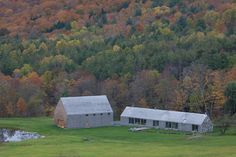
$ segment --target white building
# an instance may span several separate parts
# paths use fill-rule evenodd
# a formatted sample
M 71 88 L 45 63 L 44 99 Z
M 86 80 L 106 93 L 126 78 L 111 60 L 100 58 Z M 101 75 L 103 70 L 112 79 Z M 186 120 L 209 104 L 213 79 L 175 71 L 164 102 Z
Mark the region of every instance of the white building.
M 163 129 L 170 129 L 184 131 L 194 131 L 203 133 L 205 132 L 209 132 L 213 131 L 213 125 L 209 117 L 205 114 L 194 113 L 184 112 L 173 111 L 163 110 L 153 109 L 134 107 L 126 107 L 122 114 L 121 115 L 121 124 L 124 125 L 142 126 L 153 127 Z

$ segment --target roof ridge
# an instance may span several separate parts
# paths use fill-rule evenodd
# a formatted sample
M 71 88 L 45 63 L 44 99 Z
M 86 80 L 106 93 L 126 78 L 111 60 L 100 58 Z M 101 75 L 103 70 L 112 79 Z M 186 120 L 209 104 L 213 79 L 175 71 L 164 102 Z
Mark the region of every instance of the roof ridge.
M 68 97 L 62 97 L 60 100 L 60 101 L 64 107 L 66 113 L 71 115 L 72 114 L 84 114 L 109 112 L 113 112 L 111 106 L 108 99 L 106 95 L 98 95 L 94 96 L 86 96 Z
M 134 108 L 148 110 L 158 111 L 167 112 L 174 112 L 179 113 L 192 114 L 206 115 L 207 116 L 204 112 L 204 114 L 203 113 L 189 112 L 180 111 L 172 110 L 157 109 L 150 108 L 138 107 L 126 106 L 126 108 Z
M 77 98 L 90 97 L 105 97 L 103 96 L 108 97 L 105 95 L 94 95 L 92 96 L 74 96 L 62 97 L 59 99 L 70 98 Z

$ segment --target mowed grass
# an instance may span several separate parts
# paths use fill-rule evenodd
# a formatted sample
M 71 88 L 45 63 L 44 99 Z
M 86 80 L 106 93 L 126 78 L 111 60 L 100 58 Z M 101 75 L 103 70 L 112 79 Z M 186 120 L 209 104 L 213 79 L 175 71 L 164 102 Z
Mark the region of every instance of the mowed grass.
M 129 132 L 127 127 L 108 127 L 85 129 L 63 129 L 56 127 L 53 123 L 51 118 L 13 118 L 1 119 L 0 117 L 0 128 L 19 128 L 28 131 L 37 132 L 45 136 L 45 138 L 36 140 L 30 140 L 22 142 L 8 143 L 0 144 L 0 157 L 236 157 L 236 136 L 232 133 L 236 130 L 232 129 L 230 134 L 222 136 L 217 132 L 196 138 L 192 138 L 192 136 L 181 133 L 176 133 L 174 134 L 167 131 L 156 130 L 154 129 L 143 132 Z

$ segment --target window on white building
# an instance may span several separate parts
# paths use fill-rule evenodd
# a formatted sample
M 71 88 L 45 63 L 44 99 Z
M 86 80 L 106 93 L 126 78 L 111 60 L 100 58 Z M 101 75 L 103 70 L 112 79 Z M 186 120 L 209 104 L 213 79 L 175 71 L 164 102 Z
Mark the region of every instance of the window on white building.
M 198 131 L 198 125 L 192 125 L 192 131 Z
M 153 122 L 153 126 L 159 126 L 159 121 L 154 120 Z

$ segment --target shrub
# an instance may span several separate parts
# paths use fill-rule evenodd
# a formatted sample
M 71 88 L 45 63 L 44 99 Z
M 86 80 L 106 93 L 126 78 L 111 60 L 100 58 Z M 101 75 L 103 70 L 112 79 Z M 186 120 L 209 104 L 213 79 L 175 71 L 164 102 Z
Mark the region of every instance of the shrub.
M 230 127 L 232 123 L 231 117 L 227 115 L 226 115 L 222 117 L 221 117 L 218 119 L 216 124 L 217 128 L 219 128 L 221 135 L 224 135 L 226 132 Z

